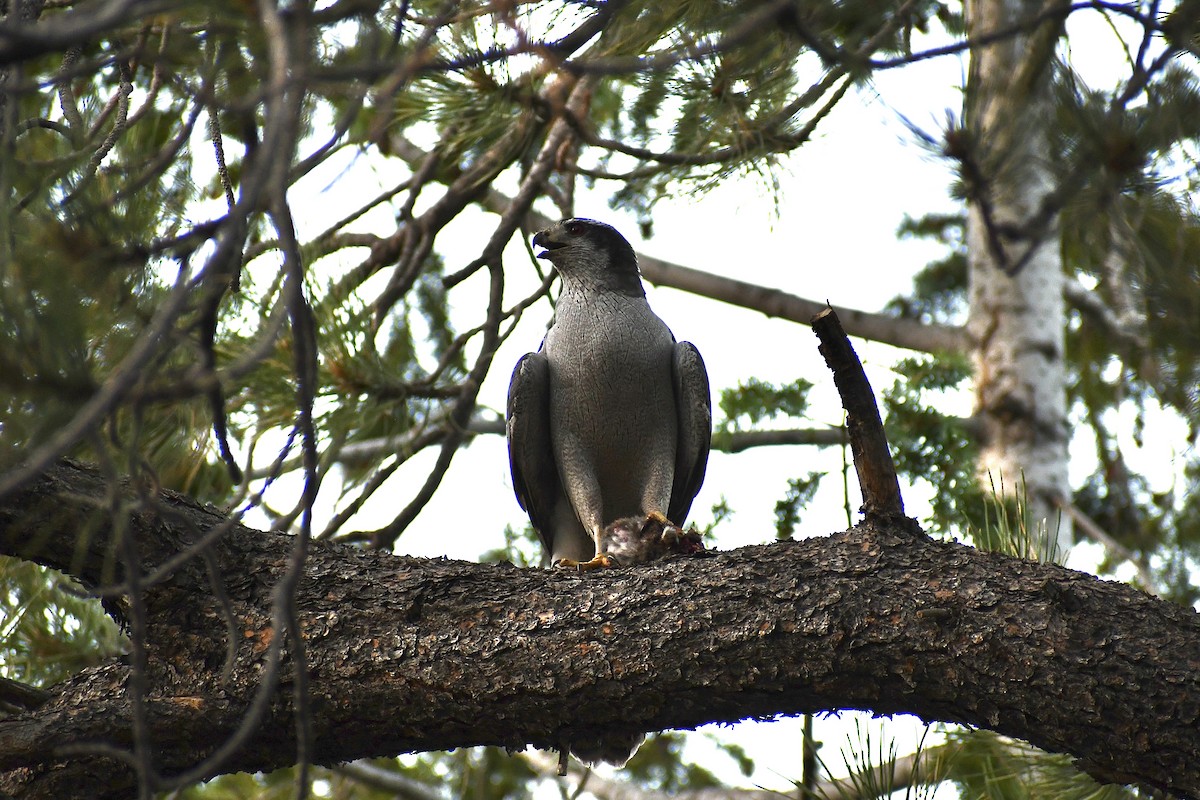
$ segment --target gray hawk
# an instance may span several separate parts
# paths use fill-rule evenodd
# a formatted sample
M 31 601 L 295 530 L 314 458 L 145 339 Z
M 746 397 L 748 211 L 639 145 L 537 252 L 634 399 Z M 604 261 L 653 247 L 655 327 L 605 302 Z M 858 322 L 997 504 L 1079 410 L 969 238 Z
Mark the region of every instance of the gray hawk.
M 569 218 L 535 234 L 532 242 L 558 271 L 563 284 L 554 319 L 538 352 L 524 355 L 514 369 L 507 401 L 506 428 L 515 494 L 556 565 L 612 566 L 604 541 L 604 527 L 620 518 L 633 517 L 681 527 L 704 478 L 711 439 L 710 387 L 703 359 L 691 342 L 679 342 L 647 303 L 634 249 L 614 227 L 589 219 Z
M 678 341 L 647 303 L 634 249 L 614 227 L 593 220 L 571 217 L 535 234 L 531 242 L 559 273 L 563 286 L 553 321 L 538 352 L 524 355 L 514 369 L 507 400 L 506 429 L 514 490 L 555 565 L 589 568 L 644 561 L 675 552 L 698 552 L 700 536 L 679 531 L 704 478 L 711 439 L 711 406 L 709 384 L 703 360 L 692 343 Z M 640 743 L 641 735 L 590 735 L 579 731 L 570 743 L 570 750 L 583 761 L 623 764 Z

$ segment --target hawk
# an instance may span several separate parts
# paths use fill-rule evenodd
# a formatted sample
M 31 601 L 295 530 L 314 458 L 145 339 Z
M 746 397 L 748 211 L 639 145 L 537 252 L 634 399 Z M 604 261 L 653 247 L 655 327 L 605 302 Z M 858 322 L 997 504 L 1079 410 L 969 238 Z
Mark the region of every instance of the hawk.
M 506 427 L 514 489 L 554 564 L 587 568 L 612 566 L 622 557 L 606 545 L 605 530 L 612 522 L 631 517 L 661 526 L 664 535 L 677 536 L 705 476 L 711 436 L 711 402 L 705 363 L 691 342 L 679 342 L 647 302 L 634 249 L 614 227 L 589 219 L 569 218 L 535 234 L 531 242 L 559 273 L 563 286 L 553 322 L 537 352 L 524 355 L 516 365 L 509 388 Z

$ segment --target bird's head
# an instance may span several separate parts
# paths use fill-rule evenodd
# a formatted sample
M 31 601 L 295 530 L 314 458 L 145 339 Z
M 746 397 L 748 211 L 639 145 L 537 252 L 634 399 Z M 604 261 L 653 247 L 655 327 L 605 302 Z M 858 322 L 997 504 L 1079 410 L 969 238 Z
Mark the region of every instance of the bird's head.
M 643 295 L 636 254 L 629 242 L 612 226 L 587 218 L 568 218 L 536 233 L 531 241 L 535 248 L 542 248 L 537 257 L 549 260 L 566 280 L 597 284 L 623 292 Z

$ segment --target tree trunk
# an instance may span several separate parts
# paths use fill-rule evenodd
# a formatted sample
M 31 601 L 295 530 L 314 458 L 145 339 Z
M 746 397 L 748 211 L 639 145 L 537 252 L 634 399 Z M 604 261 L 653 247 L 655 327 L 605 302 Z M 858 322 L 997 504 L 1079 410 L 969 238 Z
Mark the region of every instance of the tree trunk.
M 966 4 L 968 35 L 975 40 L 1022 25 L 1022 31 L 972 48 L 964 132 L 952 132 L 948 150 L 959 159 L 968 197 L 969 318 L 968 331 L 974 352 L 977 414 L 983 422 L 980 467 L 986 491 L 992 481 L 1010 495 L 1024 491 L 1033 525 L 1045 524 L 1061 554 L 1070 541 L 1070 519 L 1058 517 L 1056 498 L 1070 496 L 1067 470 L 1068 438 L 1066 383 L 1064 274 L 1060 250 L 1055 180 L 1051 172 L 1049 130 L 1055 115 L 1050 80 L 1055 47 L 1064 17 L 1045 14 L 1054 8 L 1040 0 L 974 0 Z
M 1076 756 L 1080 766 L 1101 780 L 1142 783 L 1200 797 L 1200 616 L 1129 587 L 1072 571 L 929 540 L 906 518 L 873 521 L 825 538 L 758 546 L 588 574 L 408 558 L 333 546 L 311 546 L 293 604 L 306 651 L 302 674 L 276 602 L 295 549 L 295 537 L 246 529 L 176 493 L 149 494 L 122 525 L 124 547 L 114 540 L 104 506 L 111 495 L 97 473 L 67 462 L 0 502 L 0 551 L 64 568 L 92 586 L 101 581 L 112 552 L 133 552 L 146 578 L 131 629 L 145 629 L 145 670 L 134 656 L 84 671 L 58 687 L 43 706 L 0 722 L 0 792 L 19 798 L 128 797 L 140 781 L 130 764 L 141 762 L 141 784 L 152 789 L 235 770 L 269 770 L 297 760 L 297 682 L 305 682 L 310 758 L 319 763 L 482 744 L 560 748 L 583 736 L 695 727 L 704 723 L 852 708 L 981 726 Z M 193 554 L 168 575 L 154 576 L 157 566 L 190 547 Z M 248 737 L 211 762 L 197 764 L 226 745 L 241 725 Z M 274 646 L 283 645 L 278 682 L 268 682 Z M 113 758 L 139 745 L 139 757 Z M 447 519 L 447 536 L 465 523 Z

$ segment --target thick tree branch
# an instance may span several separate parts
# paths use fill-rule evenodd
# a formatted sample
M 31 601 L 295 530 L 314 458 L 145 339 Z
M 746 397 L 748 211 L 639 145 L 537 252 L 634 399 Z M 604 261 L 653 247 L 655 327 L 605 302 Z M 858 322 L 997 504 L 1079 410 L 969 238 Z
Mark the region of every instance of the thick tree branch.
M 341 547 L 312 547 L 297 598 L 314 712 L 312 757 L 319 762 L 473 745 L 563 747 L 579 734 L 689 728 L 709 722 L 847 708 L 916 715 L 993 729 L 1078 758 L 1080 766 L 1102 780 L 1141 783 L 1200 797 L 1200 616 L 1126 586 L 1072 571 L 929 540 L 902 519 L 890 526 L 866 525 L 835 535 L 587 574 L 405 558 Z M 287 569 L 293 538 L 232 525 L 208 550 L 241 633 L 233 674 L 221 681 L 227 630 L 203 559 L 194 558 L 166 578 L 154 569 L 227 519 L 176 494 L 162 493 L 154 507 L 135 510 L 118 529 L 133 537 L 144 574 L 149 692 L 144 701 L 157 770 L 170 776 L 221 744 L 247 712 L 272 638 L 271 596 Z M 0 791 L 16 797 L 121 797 L 134 785 L 129 766 L 88 747 L 130 747 L 130 667 L 118 661 L 85 671 L 53 689 L 55 697 L 34 711 L 0 721 Z M 65 568 L 90 585 L 122 579 L 104 572 L 113 545 L 108 517 L 96 512 L 107 488 L 94 471 L 65 462 L 0 504 L 0 551 Z M 289 764 L 295 757 L 292 690 L 285 676 L 255 737 L 220 769 L 262 770 Z M 446 520 L 448 532 L 470 521 Z
M 50 19 L 33 24 L 22 19 L 9 19 L 0 24 L 0 64 L 13 64 L 45 53 L 60 52 L 142 16 L 169 11 L 183 4 L 174 0 L 105 0 L 100 2 L 86 4 Z

